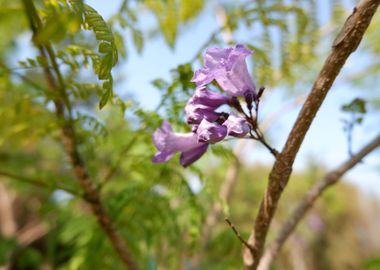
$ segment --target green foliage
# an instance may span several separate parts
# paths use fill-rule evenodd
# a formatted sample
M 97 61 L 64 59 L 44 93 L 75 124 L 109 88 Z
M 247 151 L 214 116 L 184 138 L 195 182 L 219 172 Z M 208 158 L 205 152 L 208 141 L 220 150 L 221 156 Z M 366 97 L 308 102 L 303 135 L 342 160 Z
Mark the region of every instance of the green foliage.
M 162 98 L 157 108 L 157 110 L 164 108 L 166 109 L 167 118 L 170 119 L 171 123 L 176 124 L 180 130 L 187 127 L 186 126 L 183 120 L 184 116 L 184 112 L 183 108 L 185 103 L 191 95 L 194 89 L 195 85 L 191 81 L 193 73 L 190 63 L 186 63 L 178 66 L 176 68 L 171 70 L 171 83 L 168 82 L 162 79 L 157 79 L 151 82 L 159 91 L 163 93 Z
M 190 0 L 144 0 L 143 2 L 155 15 L 160 26 L 163 35 L 166 41 L 170 47 L 174 47 L 176 39 L 180 25 L 180 23 L 184 23 L 193 18 L 198 14 L 203 7 L 205 1 L 197 0 L 194 1 Z
M 99 93 L 101 96 L 99 104 L 100 109 L 104 107 L 109 100 L 113 97 L 113 80 L 111 71 L 118 61 L 118 52 L 114 35 L 111 29 L 99 13 L 90 6 L 78 0 L 71 1 L 49 1 L 41 13 L 43 14 L 42 23 L 34 37 L 34 42 L 38 44 L 46 44 L 51 42 L 60 43 L 66 43 L 63 50 L 58 51 L 58 57 L 62 60 L 64 64 L 69 65 L 72 71 L 75 72 L 80 71 L 81 65 L 77 58 L 81 55 L 84 66 L 88 66 L 89 60 L 91 58 L 93 71 L 102 82 L 103 92 Z M 93 31 L 98 44 L 97 53 L 91 47 L 67 43 L 68 40 L 72 41 L 78 36 L 80 28 Z M 39 59 L 28 59 L 28 63 L 21 61 L 20 65 L 26 67 L 36 67 L 37 63 L 41 66 L 47 66 L 46 59 L 41 58 Z
M 366 101 L 360 98 L 354 98 L 350 103 L 342 105 L 342 108 L 341 106 L 342 111 L 349 115 L 349 116 L 342 120 L 344 125 L 344 131 L 346 132 L 347 136 L 348 146 L 350 155 L 352 155 L 352 135 L 354 127 L 358 125 L 363 124 L 362 123 L 367 112 L 366 105 Z
M 90 176 L 100 193 L 106 211 L 142 269 L 174 269 L 179 268 L 221 270 L 241 268 L 241 244 L 224 221 L 223 215 L 228 215 L 246 239 L 252 227 L 252 218 L 258 208 L 268 175 L 268 166 L 242 164 L 230 201 L 220 200 L 219 194 L 229 167 L 237 161 L 229 143 L 211 145 L 209 153 L 196 164 L 185 170 L 178 164 L 177 157 L 165 164 L 152 164 L 151 158 L 156 150 L 152 143 L 151 133 L 162 123 L 162 115 L 169 119 L 176 131 L 189 131 L 189 126 L 184 123 L 183 105 L 193 93 L 195 86 L 191 81 L 195 58 L 174 68 L 169 79 L 158 78 L 151 83 L 162 93 L 158 108 L 147 110 L 132 98 L 119 97 L 114 89 L 123 77 L 113 79 L 119 56 L 126 57 L 131 49 L 125 47 L 125 39 L 141 54 L 150 40 L 158 35 L 162 36 L 170 47 L 174 47 L 181 33 L 191 27 L 191 22 L 200 18 L 202 9 L 209 8 L 207 1 L 173 0 L 122 1 L 119 11 L 107 21 L 101 16 L 102 10 L 97 11 L 82 1 L 49 0 L 45 1 L 32 1 L 37 5 L 41 23 L 33 41 L 44 46 L 52 46 L 71 109 L 64 112 L 67 118 L 70 114 L 77 138 L 77 147 Z M 52 61 L 32 50 L 28 58 L 18 59 L 17 38 L 30 31 L 21 1 L 0 1 L 0 32 L 2 36 L 0 44 L 0 179 L 14 195 L 17 227 L 22 229 L 35 222 L 42 223 L 48 227 L 48 232 L 24 248 L 16 241 L 17 235 L 7 238 L 0 236 L 0 265 L 10 262 L 20 269 L 40 269 L 45 264 L 52 269 L 124 269 L 111 244 L 88 207 L 81 198 L 82 190 L 75 176 L 72 164 L 63 149 L 61 127 L 65 122 L 56 118 L 54 101 L 59 93 L 52 91 L 43 69 L 53 70 Z M 254 73 L 258 83 L 268 86 L 285 85 L 295 86 L 306 83 L 319 61 L 315 50 L 321 46 L 317 15 L 316 1 L 271 1 L 251 1 L 223 2 L 227 19 L 198 52 L 198 56 L 207 47 L 228 43 L 244 43 L 254 51 Z M 307 259 L 329 258 L 325 263 L 335 269 L 346 261 L 345 255 L 349 254 L 349 266 L 361 266 L 358 236 L 349 237 L 350 226 L 362 227 L 352 223 L 366 219 L 358 208 L 357 194 L 353 189 L 345 186 L 326 195 L 316 208 L 326 231 L 313 233 L 307 224 L 303 224 L 299 232 L 308 247 Z M 275 228 L 285 220 L 299 198 L 325 171 L 315 165 L 304 173 L 296 173 L 284 198 L 285 203 L 280 205 Z M 205 221 L 216 201 L 223 207 L 210 234 L 206 247 L 202 245 Z M 361 96 L 343 107 L 343 111 L 362 117 L 366 111 L 366 104 Z M 157 22 L 154 37 L 144 26 L 143 18 L 146 11 L 153 14 Z M 331 20 L 338 22 L 345 12 L 340 3 L 333 2 Z M 369 31 L 371 40 L 377 41 L 378 18 Z M 376 44 L 369 41 L 364 51 L 375 54 L 378 50 Z M 233 39 L 222 41 L 221 30 L 231 31 Z M 347 245 L 339 239 L 341 232 L 350 240 Z M 376 267 L 376 259 L 364 263 L 369 267 Z M 368 258 L 371 250 L 364 250 L 362 258 Z M 238 35 L 244 30 L 248 35 L 242 38 Z M 285 267 L 290 266 L 285 253 Z
M 353 124 L 361 124 L 363 120 L 364 115 L 367 113 L 366 106 L 366 101 L 360 98 L 355 98 L 350 103 L 342 105 L 342 111 L 347 113 L 351 114 L 351 121 L 353 121 Z
M 99 65 L 94 70 L 100 80 L 106 80 L 103 83 L 103 88 L 105 91 L 100 99 L 99 108 L 102 109 L 110 99 L 113 95 L 113 81 L 111 71 L 112 67 L 117 63 L 118 59 L 118 52 L 115 43 L 114 37 L 111 30 L 106 23 L 102 17 L 98 14 L 96 10 L 87 5 L 84 5 L 84 20 L 85 26 L 94 31 L 96 36 L 96 38 L 99 43 L 98 51 L 102 54 Z
M 360 98 L 356 98 L 353 100 L 348 104 L 346 104 L 342 106 L 342 110 L 345 112 L 350 112 L 355 113 L 364 114 L 367 112 L 366 107 L 366 101 Z
M 81 22 L 82 24 L 80 14 L 69 8 L 65 1 L 50 1 L 46 6 L 45 16 L 43 18 L 43 23 L 33 39 L 37 44 L 46 44 L 50 42 L 60 42 L 69 35 L 76 34 L 80 30 Z
M 0 239 L 0 263 L 1 265 L 5 265 L 9 260 L 11 256 L 12 250 L 16 247 L 16 243 L 14 239 L 4 239 L 3 237 L 1 238 Z
M 16 263 L 16 267 L 19 269 L 38 269 L 38 268 L 41 264 L 43 262 L 43 258 L 41 254 L 35 249 L 31 248 L 26 248 L 19 251 L 17 255 L 18 259 Z
M 122 29 L 128 29 L 131 34 L 131 38 L 137 51 L 137 52 L 141 54 L 144 47 L 145 38 L 143 32 L 139 29 L 138 24 L 138 16 L 136 16 L 135 12 L 129 7 L 130 1 L 123 1 L 118 12 L 111 17 L 109 21 L 110 24 L 113 25 L 117 22 Z M 126 59 L 126 51 L 124 43 L 124 39 L 120 33 L 116 31 L 114 34 L 116 43 L 119 51 L 122 56 Z
M 11 1 L 1 0 L 0 3 L 1 8 L 0 11 L 0 33 L 2 33 L 2 37 L 0 40 L 0 55 L 1 55 L 0 59 L 3 60 L 3 54 L 5 50 L 11 49 L 15 47 L 15 39 L 19 34 L 25 27 L 27 25 L 27 21 L 24 15 L 24 10 L 22 4 L 21 6 L 21 1 Z M 9 31 L 10 28 L 13 31 Z
M 363 264 L 364 269 L 373 270 L 378 269 L 380 266 L 380 256 L 374 256 L 374 257 L 367 259 Z

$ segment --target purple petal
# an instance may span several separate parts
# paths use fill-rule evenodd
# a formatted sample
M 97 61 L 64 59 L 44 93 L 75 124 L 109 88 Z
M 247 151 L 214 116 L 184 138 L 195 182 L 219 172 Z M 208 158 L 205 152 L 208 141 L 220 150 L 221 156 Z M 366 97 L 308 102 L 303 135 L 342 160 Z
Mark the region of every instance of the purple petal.
M 207 151 L 208 145 L 209 144 L 202 144 L 196 148 L 193 149 L 185 152 L 182 152 L 180 158 L 180 164 L 184 167 L 186 167 L 190 165 L 196 161 Z
M 215 109 L 224 104 L 226 104 L 229 102 L 230 98 L 216 92 L 208 90 L 207 88 L 202 86 L 197 88 L 192 98 L 193 102 L 196 103 L 212 107 L 216 108 Z
M 211 83 L 214 79 L 215 77 L 213 73 L 211 73 L 209 69 L 200 69 L 196 71 L 195 71 L 191 81 L 192 82 L 196 83 L 197 86 L 202 86 Z
M 166 121 L 164 121 L 161 127 L 156 129 L 154 133 L 153 134 L 153 142 L 155 146 L 159 151 L 163 150 L 165 146 L 165 142 L 167 135 L 170 131 L 168 131 L 170 126 L 170 130 L 171 128 L 170 123 L 169 123 Z
M 225 59 L 227 59 L 233 49 L 231 48 L 210 48 L 208 49 L 207 49 L 205 54 L 204 57 L 204 63 L 205 67 L 212 69 L 213 69 L 221 65 L 222 64 L 224 64 Z
M 196 103 L 194 101 L 192 97 L 188 102 L 185 107 L 185 111 L 187 123 L 192 124 L 198 124 L 204 119 L 206 119 L 210 121 L 216 121 L 219 117 L 220 114 L 214 111 L 215 109 L 216 108 Z
M 159 152 L 158 151 L 152 159 L 152 162 L 155 163 L 162 163 L 166 162 L 172 158 L 174 154 L 174 153 Z
M 246 57 L 252 52 L 242 45 L 236 45 L 236 47 L 223 49 L 219 48 L 212 48 L 207 50 L 204 57 L 205 61 L 205 68 L 196 71 L 192 80 L 198 85 L 204 85 L 210 83 L 214 78 L 218 83 L 222 89 L 232 96 L 243 96 L 247 91 L 256 94 L 256 87 L 247 68 L 245 61 Z
M 185 152 L 193 149 L 198 147 L 203 144 L 199 143 L 198 140 L 197 134 L 192 132 L 188 133 L 176 133 L 172 132 L 171 126 L 168 122 L 164 121 L 161 127 L 156 130 L 153 135 L 153 142 L 156 147 L 159 150 L 153 158 L 152 161 L 156 163 L 166 162 L 177 152 Z
M 162 124 L 162 129 L 167 132 L 171 132 L 172 130 L 171 124 L 166 120 L 164 120 Z
M 227 129 L 228 135 L 236 137 L 244 137 L 250 130 L 249 124 L 247 122 L 244 118 L 237 116 L 233 114 L 230 114 L 228 118 L 223 124 Z
M 205 119 L 203 119 L 199 126 L 197 130 L 198 137 L 198 141 L 200 142 L 207 143 L 214 143 L 218 142 L 222 140 L 226 137 L 227 133 L 227 127 L 221 125 L 217 123 L 212 123 L 208 121 Z
M 246 48 L 244 45 L 239 44 L 237 45 L 236 45 L 234 49 L 232 49 L 230 54 L 228 55 L 228 59 L 226 62 L 226 66 L 227 70 L 231 70 L 237 61 L 244 60 L 245 60 L 246 57 L 252 54 L 252 51 Z

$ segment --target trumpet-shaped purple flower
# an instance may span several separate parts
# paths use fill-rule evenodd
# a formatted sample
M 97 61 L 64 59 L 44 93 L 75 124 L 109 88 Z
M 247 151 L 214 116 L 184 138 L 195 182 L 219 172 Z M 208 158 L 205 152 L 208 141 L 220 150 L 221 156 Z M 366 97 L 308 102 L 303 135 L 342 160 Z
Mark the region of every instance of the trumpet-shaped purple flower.
M 199 142 L 208 143 L 215 143 L 220 141 L 224 139 L 227 135 L 227 127 L 226 127 L 215 122 L 210 122 L 205 119 L 204 118 L 198 127 L 197 131 L 198 139 Z
M 252 92 L 255 97 L 256 93 L 256 86 L 249 73 L 245 60 L 246 57 L 252 52 L 242 45 L 236 45 L 235 48 L 211 48 L 207 50 L 204 56 L 204 68 L 196 71 L 192 79 L 198 86 L 202 86 L 216 80 L 222 89 L 232 96 L 243 96 L 250 92 Z
M 164 121 L 161 127 L 156 130 L 153 135 L 153 142 L 156 147 L 158 151 L 152 159 L 153 163 L 162 163 L 167 161 L 177 152 L 181 152 L 181 163 L 183 166 L 187 166 L 198 159 L 207 149 L 208 144 L 200 143 L 198 141 L 198 137 L 196 133 L 174 133 L 169 122 Z
M 244 137 L 250 130 L 250 128 L 246 120 L 245 119 L 234 114 L 230 114 L 228 118 L 223 124 L 227 129 L 228 135 L 236 137 Z
M 216 108 L 205 105 L 198 103 L 192 98 L 190 98 L 185 107 L 185 109 L 186 119 L 188 124 L 200 124 L 203 119 L 207 119 L 207 120 L 212 122 L 217 120 L 219 118 L 220 114 L 216 112 L 215 111 Z

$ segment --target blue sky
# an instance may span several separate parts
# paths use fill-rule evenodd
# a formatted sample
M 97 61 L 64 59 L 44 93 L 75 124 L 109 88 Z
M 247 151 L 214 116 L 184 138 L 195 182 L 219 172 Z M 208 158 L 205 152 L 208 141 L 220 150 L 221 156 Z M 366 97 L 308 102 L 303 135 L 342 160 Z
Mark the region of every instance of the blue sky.
M 132 95 L 146 108 L 154 108 L 159 100 L 159 92 L 149 83 L 154 79 L 159 78 L 170 79 L 170 70 L 192 58 L 209 36 L 217 27 L 217 22 L 213 12 L 205 11 L 202 15 L 200 20 L 188 26 L 179 37 L 174 50 L 170 49 L 160 37 L 147 41 L 142 54 L 138 55 L 129 42 L 127 44 L 129 59 L 118 71 L 126 74 L 126 78 L 119 88 L 118 93 Z M 369 60 L 361 57 L 352 57 L 348 61 L 342 75 L 338 78 L 307 135 L 295 164 L 295 169 L 302 169 L 312 159 L 324 164 L 328 168 L 334 168 L 348 157 L 346 138 L 343 132 L 341 119 L 345 116 L 340 112 L 341 103 L 350 101 L 361 93 L 344 83 L 344 74 L 354 70 L 359 65 L 364 65 L 363 61 Z M 365 158 L 365 161 L 347 174 L 346 178 L 353 182 L 367 192 L 380 195 L 379 158 L 379 152 Z M 269 136 L 277 149 L 281 148 L 292 126 L 300 108 L 298 107 L 279 118 L 269 131 Z M 378 122 L 374 116 L 367 118 L 362 126 L 354 132 L 354 149 L 358 149 L 372 138 L 380 131 Z M 271 108 L 281 107 L 285 103 L 291 102 L 292 98 L 284 94 L 284 89 L 268 89 L 268 93 L 262 103 L 264 114 L 270 115 L 272 112 Z M 117 10 L 121 1 L 90 0 L 86 2 L 94 7 L 101 14 L 107 18 Z M 247 162 L 252 163 L 258 162 L 271 164 L 273 158 L 260 146 L 255 145 L 254 151 L 246 151 L 253 154 L 245 155 Z M 155 23 L 154 17 L 147 13 L 143 13 L 138 15 L 142 18 L 142 27 L 149 28 Z M 317 3 L 324 10 L 329 0 L 322 0 Z M 326 21 L 326 12 L 321 12 L 321 22 Z M 311 89 L 311 83 L 309 88 L 305 90 L 305 94 Z M 322 59 L 327 56 L 321 54 Z M 375 90 L 380 90 L 378 85 Z

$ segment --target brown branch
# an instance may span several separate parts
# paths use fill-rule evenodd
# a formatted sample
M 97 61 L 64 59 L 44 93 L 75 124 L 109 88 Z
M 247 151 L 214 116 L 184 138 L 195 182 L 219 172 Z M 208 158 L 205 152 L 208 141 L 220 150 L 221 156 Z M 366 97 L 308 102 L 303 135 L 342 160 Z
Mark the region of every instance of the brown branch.
M 252 231 L 248 242 L 254 247 L 253 251 L 246 248 L 243 256 L 244 264 L 246 269 L 256 269 L 262 254 L 268 230 L 272 219 L 275 213 L 278 202 L 283 191 L 286 186 L 289 179 L 294 161 L 306 134 L 316 114 L 324 100 L 333 83 L 350 54 L 356 50 L 380 2 L 380 0 L 361 0 L 347 20 L 334 43 L 332 50 L 325 62 L 304 104 L 290 133 L 283 149 L 277 157 L 269 176 L 269 182 L 263 199 Z
M 57 94 L 53 99 L 56 109 L 56 115 L 61 124 L 62 133 L 64 148 L 69 157 L 75 173 L 84 192 L 84 198 L 89 203 L 93 213 L 96 217 L 99 224 L 109 239 L 117 254 L 127 269 L 134 270 L 139 269 L 129 249 L 119 233 L 112 223 L 110 218 L 106 212 L 102 203 L 99 193 L 87 170 L 83 160 L 80 155 L 78 149 L 78 141 L 76 136 L 72 118 L 71 117 L 71 110 L 66 91 L 63 79 L 57 64 L 53 47 L 48 43 L 44 44 L 34 44 L 39 49 L 41 56 L 51 61 L 55 74 L 55 77 L 50 69 L 44 67 L 44 73 L 48 83 L 50 91 Z M 23 0 L 24 7 L 29 20 L 34 36 L 42 24 L 32 1 L 30 0 Z M 64 110 L 67 110 L 67 117 Z
M 14 194 L 9 191 L 4 184 L 0 183 L 0 235 L 7 237 L 12 237 L 15 233 L 17 230 L 17 225 L 14 214 L 13 210 L 14 196 L 15 198 Z
M 17 232 L 17 236 L 16 238 L 19 245 L 24 247 L 29 245 L 39 239 L 46 235 L 49 231 L 49 228 L 47 224 L 37 221 L 32 221 L 25 226 L 20 230 Z
M 308 191 L 282 227 L 277 236 L 265 252 L 260 262 L 258 269 L 261 270 L 266 270 L 270 269 L 270 266 L 279 253 L 283 245 L 287 239 L 295 229 L 298 224 L 317 199 L 321 196 L 326 189 L 338 182 L 341 177 L 348 171 L 356 165 L 361 162 L 362 159 L 378 147 L 380 146 L 380 134 L 358 152 L 338 167 L 325 175 L 324 178 L 319 181 Z

